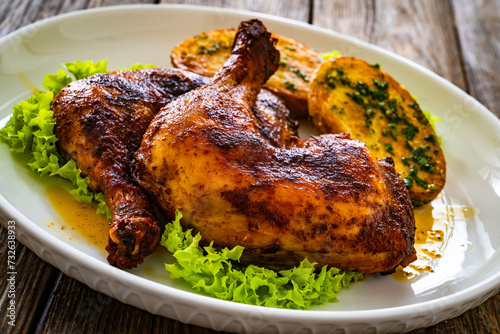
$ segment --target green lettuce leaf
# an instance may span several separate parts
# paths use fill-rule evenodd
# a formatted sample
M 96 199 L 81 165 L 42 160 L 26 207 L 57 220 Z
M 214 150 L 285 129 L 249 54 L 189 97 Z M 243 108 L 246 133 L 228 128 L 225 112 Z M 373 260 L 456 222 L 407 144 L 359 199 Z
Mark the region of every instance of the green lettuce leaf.
M 72 63 L 65 63 L 64 65 L 68 71 L 73 75 L 76 80 L 79 80 L 90 76 L 95 74 L 107 72 L 107 60 L 98 61 L 94 63 L 90 61 L 83 61 L 79 60 Z
M 157 66 L 153 64 L 133 64 L 132 66 L 126 69 L 119 69 L 122 70 L 135 70 L 149 68 L 153 68 Z
M 47 74 L 44 76 L 43 83 L 43 87 L 48 91 L 54 92 L 56 94 L 63 88 L 67 85 L 72 81 L 71 77 L 69 77 L 65 71 L 61 69 L 59 69 L 57 73 L 58 74 Z
M 323 267 L 319 272 L 315 270 L 315 263 L 310 263 L 306 258 L 295 268 L 278 272 L 253 265 L 244 266 L 238 263 L 244 250 L 242 246 L 237 246 L 232 249 L 224 248 L 220 250 L 215 250 L 212 244 L 206 247 L 199 246 L 201 235 L 192 236 L 191 230 L 183 231 L 180 221 L 183 215 L 177 210 L 175 220 L 167 224 L 160 243 L 172 253 L 176 261 L 165 265 L 166 270 L 170 272 L 170 277 L 174 279 L 181 278 L 187 282 L 196 290 L 216 298 L 242 303 L 279 308 L 292 309 L 309 309 L 313 305 L 337 301 L 337 295 L 340 290 L 359 280 L 363 279 L 364 275 L 357 272 L 344 272 L 339 269 Z
M 439 122 L 443 122 L 442 121 L 438 116 L 434 115 L 432 115 L 429 111 L 423 110 L 423 113 L 429 121 L 432 126 L 434 130 L 435 131 L 436 131 L 435 127 L 435 123 Z

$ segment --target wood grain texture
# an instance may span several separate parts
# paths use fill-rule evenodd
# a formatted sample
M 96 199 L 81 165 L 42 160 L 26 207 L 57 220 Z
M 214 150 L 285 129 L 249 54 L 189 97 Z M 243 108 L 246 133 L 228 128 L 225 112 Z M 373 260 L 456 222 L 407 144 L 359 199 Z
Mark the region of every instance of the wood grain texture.
M 157 2 L 154 0 L 90 0 L 64 0 L 60 1 L 50 0 L 14 0 L 12 1 L 0 1 L 0 37 L 19 28 L 38 21 L 42 19 L 57 15 L 85 9 L 117 5 L 122 4 L 152 4 Z
M 305 22 L 308 22 L 309 16 L 310 0 L 304 0 L 273 1 L 265 0 L 189 0 L 185 1 L 181 0 L 161 0 L 160 3 L 165 4 L 185 4 L 205 6 L 213 6 L 218 7 L 252 11 L 275 15 L 292 19 Z
M 499 73 L 500 40 L 500 2 L 496 0 L 467 1 L 463 0 L 427 0 L 411 1 L 383 0 L 277 0 L 162 0 L 161 3 L 176 3 L 223 7 L 248 10 L 271 14 L 311 23 L 353 36 L 393 51 L 430 69 L 468 92 L 500 117 L 500 81 L 497 77 Z M 0 228 L 0 333 L 22 332 L 55 333 L 219 333 L 212 330 L 184 324 L 170 319 L 154 315 L 101 294 L 70 278 L 40 259 L 28 249 L 18 243 L 16 247 L 17 255 L 17 322 L 19 326 L 14 329 L 5 327 L 7 276 L 5 252 L 7 234 L 5 228 Z M 158 1 L 80 0 L 13 0 L 0 2 L 0 37 L 19 28 L 48 17 L 77 10 L 127 3 L 154 3 Z M 500 333 L 500 293 L 481 305 L 457 317 L 428 328 L 416 330 L 410 333 Z
M 498 117 L 500 117 L 500 76 L 500 1 L 494 0 L 471 1 L 463 0 L 453 0 L 452 2 L 455 15 L 456 27 L 458 33 L 465 71 L 468 89 L 470 94 L 476 98 Z

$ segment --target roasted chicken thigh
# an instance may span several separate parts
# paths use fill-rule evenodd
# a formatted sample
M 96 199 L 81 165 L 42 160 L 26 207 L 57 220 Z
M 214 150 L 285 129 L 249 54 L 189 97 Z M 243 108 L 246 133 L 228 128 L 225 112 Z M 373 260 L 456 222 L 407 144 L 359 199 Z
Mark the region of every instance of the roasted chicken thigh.
M 190 91 L 163 107 L 148 128 L 136 156 L 137 166 L 134 175 L 136 181 L 168 218 L 172 218 L 176 209 L 182 212 L 184 226 L 200 232 L 205 243 L 213 241 L 215 246 L 222 247 L 245 246 L 242 260 L 274 267 L 289 267 L 297 264 L 305 257 L 321 266 L 325 265 L 368 273 L 388 272 L 400 264 L 404 265 L 414 259 L 414 215 L 408 192 L 395 171 L 391 159 L 379 160 L 373 157 L 363 143 L 350 139 L 348 134 L 316 136 L 304 141 L 292 136 L 278 145 L 263 134 L 252 109 L 262 86 L 279 66 L 279 54 L 274 45 L 276 41 L 258 19 L 241 23 L 235 38 L 232 55 L 210 83 L 196 90 Z

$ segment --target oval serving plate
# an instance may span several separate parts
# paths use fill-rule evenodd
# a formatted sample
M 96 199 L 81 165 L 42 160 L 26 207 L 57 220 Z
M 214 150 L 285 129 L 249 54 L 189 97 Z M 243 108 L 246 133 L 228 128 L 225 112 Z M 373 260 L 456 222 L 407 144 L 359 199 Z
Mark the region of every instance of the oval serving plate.
M 173 46 L 186 38 L 205 30 L 237 26 L 240 21 L 255 17 L 261 18 L 270 31 L 298 40 L 322 52 L 334 50 L 378 64 L 418 97 L 422 108 L 443 119 L 437 126 L 447 161 L 447 184 L 441 196 L 433 202 L 433 215 L 445 214 L 451 217 L 447 242 L 434 272 L 414 280 L 398 280 L 391 276 L 374 276 L 353 285 L 339 294 L 339 303 L 318 306 L 309 311 L 282 310 L 228 302 L 200 295 L 180 282 L 169 279 L 162 262 L 165 251 L 153 255 L 140 267 L 127 272 L 107 265 L 103 250 L 90 245 L 78 234 L 53 228 L 49 223 L 59 217 L 47 198 L 45 187 L 14 159 L 5 144 L 0 144 L 0 207 L 4 220 L 16 220 L 16 238 L 39 256 L 65 273 L 94 289 L 122 301 L 153 313 L 195 325 L 233 332 L 265 332 L 290 333 L 344 330 L 351 333 L 366 330 L 381 332 L 403 332 L 433 324 L 458 315 L 486 300 L 500 290 L 500 230 L 496 226 L 500 205 L 500 121 L 484 107 L 465 93 L 437 75 L 397 55 L 347 36 L 299 22 L 258 13 L 194 6 L 158 6 L 141 5 L 112 7 L 76 12 L 44 20 L 14 32 L 0 40 L 0 127 L 6 123 L 14 104 L 31 96 L 25 82 L 32 82 L 39 86 L 45 73 L 55 73 L 62 63 L 78 60 L 101 60 L 107 58 L 109 69 L 124 68 L 134 63 L 149 63 L 170 67 L 169 55 Z M 471 208 L 473 214 L 460 217 L 460 208 Z

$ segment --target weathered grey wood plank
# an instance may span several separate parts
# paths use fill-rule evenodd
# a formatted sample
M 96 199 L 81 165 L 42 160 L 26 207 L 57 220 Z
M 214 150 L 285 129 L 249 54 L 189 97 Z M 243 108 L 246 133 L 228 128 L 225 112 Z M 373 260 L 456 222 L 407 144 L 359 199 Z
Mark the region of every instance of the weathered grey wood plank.
M 19 28 L 20 27 L 32 22 L 33 22 L 30 18 L 25 18 L 25 14 L 29 5 L 29 1 L 23 0 L 15 0 L 13 1 L 6 1 L 2 2 L 3 4 L 2 12 L 0 15 L 1 20 L 0 23 L 0 36 L 6 35 L 6 34 Z
M 65 0 L 61 1 L 55 0 L 14 0 L 12 1 L 1 1 L 0 6 L 0 37 L 19 28 L 43 19 L 57 15 L 71 12 L 88 8 L 93 8 L 117 5 L 134 4 L 152 4 L 157 2 L 154 0 L 77 0 Z
M 452 0 L 455 15 L 456 27 L 458 33 L 468 87 L 470 94 L 476 98 L 498 117 L 500 117 L 500 61 L 500 1 L 493 0 L 485 1 Z
M 258 12 L 275 15 L 292 19 L 305 22 L 308 22 L 310 12 L 309 11 L 310 5 L 308 0 L 290 0 L 286 1 L 252 0 L 189 0 L 185 1 L 181 0 L 161 0 L 160 3 L 165 4 L 185 4 L 205 6 L 211 6 L 236 9 L 253 11 Z

